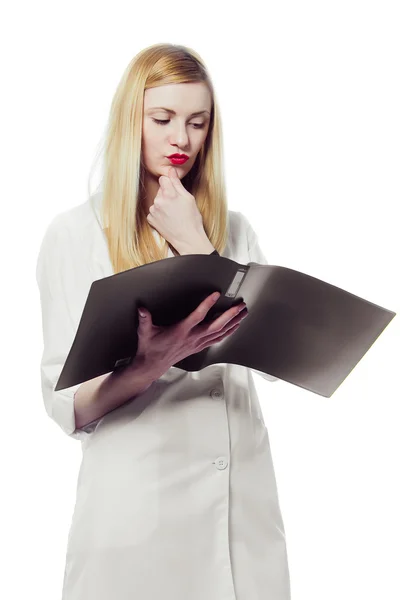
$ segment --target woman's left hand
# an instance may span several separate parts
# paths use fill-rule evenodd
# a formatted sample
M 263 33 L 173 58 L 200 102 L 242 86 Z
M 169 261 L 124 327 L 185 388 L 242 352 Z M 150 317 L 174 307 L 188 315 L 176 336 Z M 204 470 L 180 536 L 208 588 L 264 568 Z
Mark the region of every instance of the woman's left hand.
M 189 244 L 193 238 L 197 238 L 204 232 L 202 216 L 197 206 L 194 196 L 187 191 L 182 184 L 175 168 L 171 166 L 167 176 L 160 176 L 159 181 L 160 187 L 147 216 L 148 223 L 154 228 L 173 246 L 181 244 Z

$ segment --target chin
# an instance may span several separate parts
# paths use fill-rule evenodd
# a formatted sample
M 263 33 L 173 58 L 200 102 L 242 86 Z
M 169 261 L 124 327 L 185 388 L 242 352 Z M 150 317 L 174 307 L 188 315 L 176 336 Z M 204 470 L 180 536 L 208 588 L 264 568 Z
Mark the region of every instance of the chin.
M 168 172 L 171 166 L 175 168 L 177 171 L 179 177 L 181 178 L 186 174 L 185 172 L 184 165 L 173 165 L 171 164 L 166 166 Z

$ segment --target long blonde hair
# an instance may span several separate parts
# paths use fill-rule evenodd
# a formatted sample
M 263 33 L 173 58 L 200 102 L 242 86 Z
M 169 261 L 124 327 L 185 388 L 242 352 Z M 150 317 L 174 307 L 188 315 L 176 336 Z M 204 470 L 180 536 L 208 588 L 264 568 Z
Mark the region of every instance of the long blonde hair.
M 227 242 L 227 230 L 228 212 L 226 198 L 223 162 L 222 133 L 220 114 L 211 80 L 199 55 L 192 49 L 185 46 L 169 44 L 155 44 L 139 52 L 128 65 L 117 87 L 112 103 L 105 135 L 101 216 L 112 265 L 115 273 L 165 258 L 168 251 L 168 243 L 165 239 L 161 249 L 153 236 L 141 196 L 143 181 L 143 166 L 141 160 L 141 149 L 144 94 L 146 89 L 174 83 L 205 82 L 210 90 L 212 101 L 211 118 L 207 137 L 191 170 L 181 181 L 184 187 L 195 197 L 198 208 L 202 216 L 204 229 L 209 240 L 219 253 L 223 252 Z

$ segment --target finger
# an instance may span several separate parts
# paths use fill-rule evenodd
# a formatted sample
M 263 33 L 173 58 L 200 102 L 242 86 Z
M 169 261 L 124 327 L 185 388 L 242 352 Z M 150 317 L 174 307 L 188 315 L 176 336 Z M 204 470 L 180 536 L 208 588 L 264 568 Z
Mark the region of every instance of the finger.
M 152 323 L 152 319 L 151 314 L 147 309 L 140 307 L 138 310 L 139 319 L 138 334 L 141 335 L 145 335 L 151 330 L 153 325 Z
M 180 179 L 177 171 L 174 167 L 170 167 L 169 172 L 169 180 L 176 190 L 182 192 L 182 190 L 186 190 L 183 185 Z
M 240 327 L 241 321 L 239 321 L 233 325 L 230 323 L 220 332 L 218 336 L 213 338 L 213 344 L 216 341 L 223 339 L 228 336 L 230 335 Z
M 197 308 L 184 319 L 181 323 L 183 330 L 187 332 L 200 323 L 205 317 L 208 312 L 215 304 L 218 300 L 219 296 L 217 298 L 213 298 L 213 293 L 203 300 Z
M 176 191 L 176 187 L 173 183 L 172 179 L 166 176 L 161 176 L 159 179 L 160 187 L 162 191 L 164 194 L 175 195 Z
M 177 169 L 175 167 L 171 166 L 169 169 L 169 177 L 172 179 L 178 179 L 179 183 L 180 181 Z
M 159 184 L 162 189 L 166 186 L 164 185 L 170 185 L 170 178 L 164 175 L 163 175 L 159 177 Z
M 221 334 L 216 337 L 210 336 L 207 337 L 209 338 L 203 338 L 203 339 L 200 346 L 198 347 L 196 351 L 199 352 L 206 348 L 219 342 L 231 335 L 239 328 L 240 324 L 241 323 L 237 323 L 237 324 L 233 326 Z
M 222 333 L 234 326 L 238 324 L 244 319 L 246 318 L 248 314 L 248 310 L 246 306 L 244 309 L 243 309 L 232 318 L 227 321 L 223 327 L 221 331 Z
M 220 335 L 242 321 L 248 314 L 248 310 L 246 306 L 238 305 L 236 308 L 236 312 L 232 314 L 231 310 L 227 311 L 222 319 L 220 318 L 210 323 L 206 324 L 204 331 L 204 335 L 203 340 L 212 339 L 216 335 Z M 227 318 L 228 314 L 229 316 L 228 321 Z
M 161 188 L 170 187 L 174 187 L 173 184 L 172 178 L 166 175 L 163 175 L 159 177 L 159 184 Z
M 247 307 L 245 302 L 241 302 L 240 304 L 233 306 L 229 309 L 221 313 L 218 313 L 218 316 L 211 322 L 206 324 L 205 331 L 206 334 L 221 330 L 224 326 L 238 315 L 240 315 L 246 309 L 247 313 Z

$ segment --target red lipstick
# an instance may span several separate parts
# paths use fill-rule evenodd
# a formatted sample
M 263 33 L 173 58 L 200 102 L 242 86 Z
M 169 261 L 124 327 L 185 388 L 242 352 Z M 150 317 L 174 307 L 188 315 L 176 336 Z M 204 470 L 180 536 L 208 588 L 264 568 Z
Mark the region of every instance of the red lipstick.
M 175 153 L 168 156 L 168 157 L 172 164 L 180 165 L 185 163 L 189 158 L 189 156 L 182 154 Z

